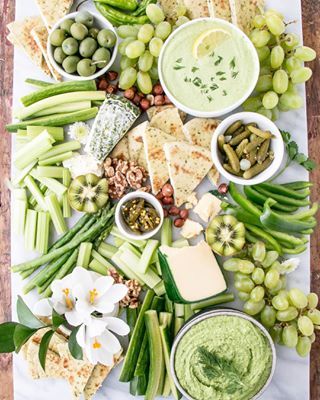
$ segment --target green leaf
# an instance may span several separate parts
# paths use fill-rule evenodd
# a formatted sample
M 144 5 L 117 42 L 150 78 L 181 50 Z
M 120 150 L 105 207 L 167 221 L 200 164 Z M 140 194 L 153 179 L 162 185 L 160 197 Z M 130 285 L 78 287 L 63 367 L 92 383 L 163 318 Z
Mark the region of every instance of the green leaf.
M 298 147 L 296 142 L 292 141 L 288 144 L 288 145 L 287 149 L 289 158 L 290 158 L 292 161 L 298 152 Z
M 76 335 L 80 327 L 81 326 L 79 326 L 74 329 L 73 330 L 69 338 L 68 343 L 68 347 L 70 352 L 74 359 L 81 360 L 83 359 L 83 353 L 82 349 L 78 343 L 76 339 Z
M 226 195 L 221 194 L 218 190 L 214 189 L 216 190 L 210 190 L 209 193 L 213 195 L 222 201 L 226 202 L 230 204 L 231 204 L 230 200 L 229 199 Z
M 28 327 L 21 324 L 18 324 L 15 329 L 13 338 L 15 347 L 15 351 L 18 353 L 23 345 L 36 333 L 38 329 L 33 329 Z
M 51 331 L 46 332 L 42 339 L 40 344 L 39 349 L 38 357 L 41 365 L 44 371 L 45 371 L 46 358 L 49 345 L 52 337 L 55 332 L 53 330 L 49 330 Z
M 302 164 L 305 169 L 309 171 L 311 171 L 315 169 L 317 165 L 314 161 L 308 158 L 303 164 Z
M 308 157 L 305 154 L 301 153 L 297 153 L 295 157 L 294 156 L 294 161 L 298 163 L 299 164 L 303 164 L 306 160 L 307 162 Z
M 61 327 L 59 326 L 65 324 L 66 320 L 65 319 L 62 315 L 58 314 L 53 308 L 52 315 L 52 324 L 54 329 Z
M 15 351 L 14 336 L 15 327 L 19 324 L 15 322 L 7 322 L 5 323 L 0 324 L 0 353 L 10 353 L 14 351 Z
M 45 326 L 32 312 L 20 296 L 18 296 L 17 307 L 17 313 L 19 322 L 24 325 L 30 328 L 37 329 Z
M 290 142 L 291 138 L 291 134 L 289 132 L 281 130 L 281 132 L 280 130 L 283 139 L 286 144 L 288 144 Z

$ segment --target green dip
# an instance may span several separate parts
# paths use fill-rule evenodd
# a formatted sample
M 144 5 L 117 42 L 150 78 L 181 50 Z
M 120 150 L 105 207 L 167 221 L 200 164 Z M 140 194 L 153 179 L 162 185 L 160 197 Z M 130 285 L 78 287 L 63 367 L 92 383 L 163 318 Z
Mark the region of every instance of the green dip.
M 256 59 L 252 49 L 241 34 L 233 28 L 217 20 L 208 19 L 187 25 L 169 40 L 164 51 L 161 66 L 163 79 L 169 93 L 183 105 L 196 111 L 212 112 L 221 110 L 233 105 L 243 97 L 253 83 Z M 216 48 L 214 52 L 198 60 L 194 58 L 192 50 L 195 41 L 204 31 L 220 28 L 230 33 L 231 37 Z
M 177 347 L 174 364 L 177 378 L 181 385 L 190 396 L 197 400 L 249 400 L 263 387 L 270 375 L 272 364 L 272 350 L 267 339 L 255 325 L 246 319 L 234 316 L 217 316 L 206 319 L 191 327 L 181 339 Z

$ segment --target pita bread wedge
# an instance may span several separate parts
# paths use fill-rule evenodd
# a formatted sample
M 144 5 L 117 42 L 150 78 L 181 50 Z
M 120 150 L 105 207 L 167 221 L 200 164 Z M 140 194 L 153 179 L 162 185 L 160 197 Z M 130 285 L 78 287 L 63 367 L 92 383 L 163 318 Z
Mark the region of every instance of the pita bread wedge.
M 231 22 L 231 11 L 230 4 L 229 0 L 210 0 L 211 4 L 212 13 L 213 13 L 212 17 L 219 18 L 226 20 L 230 22 Z
M 256 14 L 260 12 L 260 9 L 264 9 L 264 0 L 230 0 L 231 15 L 232 19 L 232 23 L 236 25 L 248 35 L 252 29 L 252 20 Z
M 112 151 L 109 156 L 113 158 L 118 158 L 124 160 L 129 160 L 128 138 L 127 136 L 126 136 L 124 136 L 121 140 L 115 147 Z
M 200 146 L 210 149 L 212 136 L 214 132 L 220 121 L 212 118 L 194 118 L 186 123 L 183 127 L 184 134 L 189 143 Z
M 189 200 L 188 198 L 205 177 L 212 166 L 211 154 L 209 150 L 202 147 L 180 142 L 175 142 L 171 143 L 167 143 L 163 146 L 169 170 L 170 182 L 174 189 L 175 204 L 179 207 Z
M 154 116 L 155 115 L 162 111 L 163 111 L 169 108 L 174 108 L 174 106 L 170 104 L 169 105 L 157 106 L 153 106 L 148 109 L 147 112 L 148 119 L 151 120 Z M 182 122 L 184 122 L 187 116 L 188 115 L 184 112 L 180 110 L 178 110 Z
M 60 81 L 62 80 L 62 76 L 57 72 L 51 64 L 48 56 L 47 49 L 48 32 L 45 26 L 44 25 L 42 26 L 36 27 L 31 31 L 31 35 L 40 49 L 42 53 L 43 57 L 47 64 L 52 76 L 53 76 L 56 81 Z
M 154 115 L 150 122 L 150 126 L 161 130 L 166 133 L 173 136 L 179 140 L 185 140 L 183 129 L 183 124 L 177 108 L 173 107 L 174 108 L 169 108 L 162 111 Z
M 148 127 L 143 136 L 143 140 L 145 153 L 147 161 L 152 190 L 153 194 L 157 194 L 161 190 L 163 186 L 169 179 L 169 173 L 166 161 L 165 152 L 164 154 L 163 145 L 166 143 L 176 141 L 176 138 L 156 128 Z
M 187 16 L 191 19 L 195 19 L 203 17 L 208 17 L 210 16 L 209 12 L 208 1 L 206 0 L 184 0 L 185 5 L 187 10 Z
M 130 130 L 127 135 L 128 139 L 128 146 L 129 156 L 130 160 L 137 162 L 138 162 L 141 151 L 143 151 L 143 135 L 146 129 L 149 124 L 147 120 Z
M 44 22 L 48 30 L 50 31 L 54 24 L 68 13 L 73 3 L 73 0 L 35 0 L 36 3 L 39 9 Z
M 178 19 L 179 15 L 181 15 L 181 10 L 183 10 L 185 6 L 184 5 L 184 1 L 182 0 L 159 0 L 159 4 L 161 7 L 165 15 L 167 20 L 173 23 Z

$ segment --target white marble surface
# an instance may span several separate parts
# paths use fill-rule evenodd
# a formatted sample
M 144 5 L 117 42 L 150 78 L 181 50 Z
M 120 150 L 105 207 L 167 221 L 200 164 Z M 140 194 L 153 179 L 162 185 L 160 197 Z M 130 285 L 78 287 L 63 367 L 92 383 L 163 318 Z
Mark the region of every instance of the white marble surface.
M 263 400 L 309 400 L 309 360 L 299 358 L 293 350 L 277 346 L 277 365 L 273 381 L 261 398 Z M 72 398 L 67 384 L 62 381 L 48 379 L 33 381 L 28 376 L 25 361 L 19 356 L 14 356 L 14 400 L 21 400 L 67 400 Z M 30 91 L 30 87 L 24 83 L 25 78 L 30 77 L 41 79 L 45 78 L 20 51 L 16 51 L 14 67 L 14 106 L 18 106 L 20 97 Z M 304 109 L 283 114 L 278 122 L 279 127 L 290 131 L 302 151 L 307 152 L 307 130 L 306 113 Z M 129 394 L 128 385 L 118 383 L 119 368 L 116 368 L 108 378 L 103 387 L 96 396 L 97 400 L 107 399 L 112 400 L 127 400 L 135 398 Z M 284 13 L 287 21 L 297 20 L 296 24 L 290 25 L 290 30 L 302 35 L 301 22 L 301 11 L 300 0 L 266 0 L 267 6 L 276 8 Z M 310 281 L 310 253 L 308 249 L 301 257 L 301 266 L 289 278 L 289 285 L 299 287 L 305 291 L 309 291 Z M 14 264 L 33 258 L 33 254 L 25 253 L 22 239 L 12 235 L 12 263 Z M 33 0 L 16 0 L 16 18 L 20 19 L 26 16 L 39 14 Z M 307 179 L 307 173 L 299 167 L 291 167 L 281 179 Z M 21 293 L 22 283 L 18 275 L 12 275 L 12 304 L 16 303 L 17 295 Z M 37 297 L 36 293 L 32 293 L 26 297 L 26 301 L 31 305 L 36 301 Z M 208 187 L 204 182 L 201 188 L 201 192 L 205 192 Z M 301 87 L 301 92 L 304 97 L 304 87 Z

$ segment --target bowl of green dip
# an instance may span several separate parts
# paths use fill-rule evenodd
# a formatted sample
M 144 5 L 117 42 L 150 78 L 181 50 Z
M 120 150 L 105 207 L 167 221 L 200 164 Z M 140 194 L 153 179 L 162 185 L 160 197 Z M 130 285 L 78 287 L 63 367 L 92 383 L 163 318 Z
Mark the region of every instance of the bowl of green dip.
M 191 115 L 205 118 L 221 116 L 232 111 L 242 104 L 250 95 L 254 89 L 259 75 L 259 61 L 257 53 L 249 38 L 236 26 L 226 21 L 216 18 L 200 18 L 184 24 L 174 31 L 167 40 L 162 48 L 158 63 L 159 79 L 169 99 L 180 109 Z
M 188 400 L 251 400 L 259 398 L 271 381 L 275 369 L 276 355 L 274 344 L 267 330 L 255 319 L 239 311 L 228 309 L 217 309 L 204 312 L 197 315 L 184 325 L 179 332 L 173 344 L 170 361 L 173 378 L 178 389 Z

